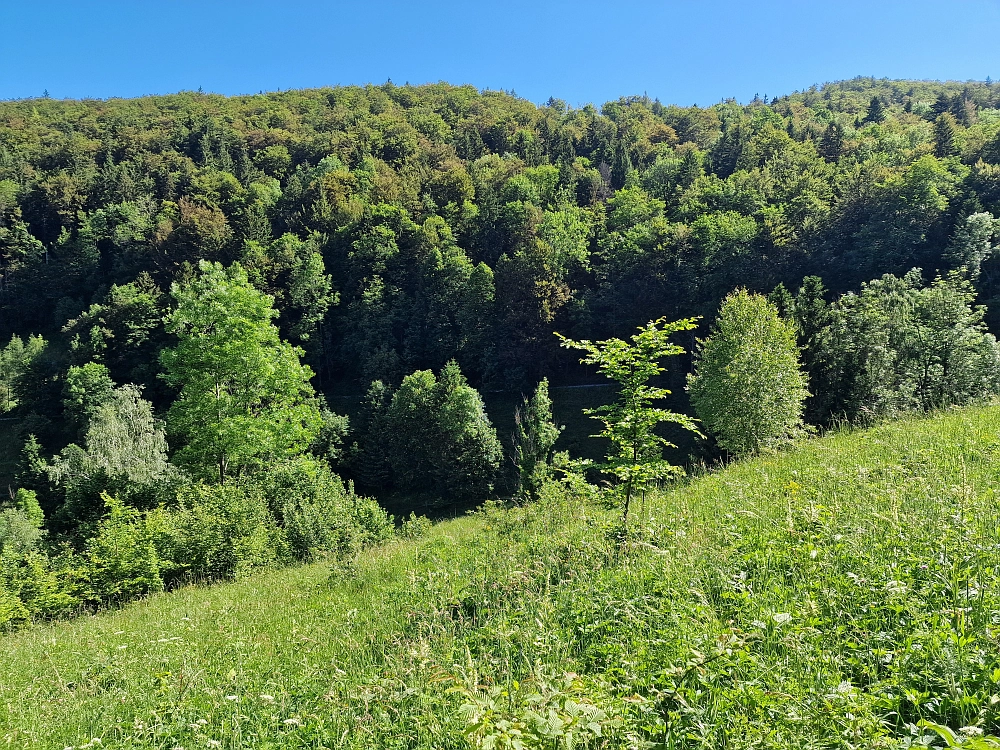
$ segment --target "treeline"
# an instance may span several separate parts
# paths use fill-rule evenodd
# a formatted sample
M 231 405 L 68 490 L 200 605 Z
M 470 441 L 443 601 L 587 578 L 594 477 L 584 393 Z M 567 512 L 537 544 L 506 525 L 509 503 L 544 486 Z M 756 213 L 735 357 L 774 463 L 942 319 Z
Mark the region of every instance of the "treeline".
M 901 276 L 914 267 L 943 272 L 963 263 L 947 248 L 971 214 L 1000 212 L 998 88 L 991 83 L 937 84 L 860 79 L 773 100 L 680 109 L 641 97 L 573 110 L 555 99 L 541 107 L 505 94 L 450 86 L 341 88 L 228 98 L 191 93 L 131 100 L 87 101 L 25 100 L 0 104 L 0 336 L 39 334 L 58 343 L 73 365 L 99 357 L 118 382 L 142 383 L 158 407 L 170 396 L 149 362 L 166 341 L 162 323 L 169 285 L 202 260 L 243 264 L 256 287 L 275 296 L 282 336 L 303 348 L 322 385 L 362 392 L 376 379 L 395 385 L 416 369 L 438 370 L 453 358 L 476 386 L 524 388 L 546 374 L 573 377 L 550 332 L 557 329 L 579 337 L 622 334 L 649 318 L 712 314 L 723 297 L 738 284 L 766 292 L 780 282 L 795 290 L 805 275 L 819 275 L 839 294 L 887 272 Z M 982 242 L 981 300 L 987 302 L 997 292 L 992 226 Z
M 199 94 L 106 101 L 29 100 L 0 103 L 0 335 L 0 407 L 10 495 L 0 516 L 0 622 L 60 612 L 163 588 L 181 580 L 230 576 L 253 567 L 324 555 L 340 558 L 391 533 L 391 519 L 352 489 L 475 500 L 502 489 L 531 497 L 551 475 L 558 429 L 551 419 L 546 376 L 564 382 L 590 378 L 552 332 L 583 342 L 627 335 L 649 320 L 721 315 L 711 333 L 721 360 L 692 335 L 683 344 L 699 364 L 717 361 L 715 386 L 691 392 L 714 439 L 701 445 L 707 457 L 759 450 L 807 428 L 974 401 L 997 392 L 1000 356 L 982 305 L 997 295 L 994 249 L 1000 212 L 1000 98 L 993 83 L 933 84 L 858 79 L 768 101 L 678 109 L 641 97 L 575 110 L 554 99 L 541 108 L 509 95 L 450 86 L 342 88 L 229 98 Z M 724 411 L 756 388 L 775 341 L 798 376 L 795 406 L 777 429 L 752 434 L 751 419 Z M 519 412 L 508 456 L 482 406 L 481 388 L 536 390 Z M 328 408 L 323 393 L 367 393 L 354 424 Z M 650 432 L 646 448 L 622 444 L 622 467 L 630 449 L 658 462 L 662 439 Z M 687 362 L 665 375 L 679 383 Z

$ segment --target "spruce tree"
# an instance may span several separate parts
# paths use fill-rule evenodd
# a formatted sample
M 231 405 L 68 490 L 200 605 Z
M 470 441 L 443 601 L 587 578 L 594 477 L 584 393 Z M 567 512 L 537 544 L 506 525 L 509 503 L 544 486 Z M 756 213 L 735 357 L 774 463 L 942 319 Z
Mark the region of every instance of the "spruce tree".
M 955 137 L 957 129 L 956 121 L 953 115 L 949 112 L 943 112 L 935 121 L 934 133 L 935 141 L 935 155 L 942 158 L 954 155 L 957 151 L 957 146 L 955 142 Z
M 553 447 L 562 429 L 554 424 L 552 416 L 552 403 L 548 393 L 548 380 L 543 378 L 530 399 L 525 398 L 522 405 L 515 411 L 514 458 L 518 470 L 518 493 L 528 499 L 537 499 L 539 490 L 544 482 L 551 474 L 551 457 Z
M 871 100 L 865 120 L 868 123 L 881 123 L 886 119 L 887 113 L 887 109 L 879 96 L 875 96 Z

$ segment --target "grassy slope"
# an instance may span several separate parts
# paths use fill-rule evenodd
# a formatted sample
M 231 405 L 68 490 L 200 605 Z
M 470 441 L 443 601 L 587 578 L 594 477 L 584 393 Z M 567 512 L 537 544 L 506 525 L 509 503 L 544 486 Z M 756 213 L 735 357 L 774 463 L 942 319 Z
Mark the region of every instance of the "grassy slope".
M 576 498 L 550 498 L 536 506 L 440 523 L 426 537 L 371 551 L 333 584 L 324 565 L 268 573 L 233 584 L 177 591 L 94 617 L 42 626 L 0 638 L 0 748 L 78 747 L 97 736 L 105 747 L 412 747 L 466 747 L 463 730 L 469 717 L 485 719 L 470 739 L 533 727 L 529 709 L 543 705 L 564 721 L 589 713 L 615 748 L 659 741 L 655 747 L 894 747 L 919 717 L 997 732 L 1000 677 L 1000 554 L 996 493 L 1000 472 L 1000 408 L 982 408 L 895 423 L 864 433 L 846 433 L 811 442 L 792 453 L 737 465 L 654 499 L 636 510 L 636 542 L 623 551 L 613 543 L 612 514 Z

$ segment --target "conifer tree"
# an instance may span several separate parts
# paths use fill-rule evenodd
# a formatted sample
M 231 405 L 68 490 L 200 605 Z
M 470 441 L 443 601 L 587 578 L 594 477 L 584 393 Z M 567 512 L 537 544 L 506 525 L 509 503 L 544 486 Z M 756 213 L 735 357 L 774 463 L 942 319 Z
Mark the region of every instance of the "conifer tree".
M 518 470 L 518 490 L 521 495 L 529 499 L 536 499 L 541 486 L 551 474 L 551 456 L 553 447 L 562 429 L 554 424 L 552 417 L 552 403 L 548 393 L 548 380 L 543 378 L 539 383 L 532 397 L 524 399 L 522 406 L 518 407 L 515 412 L 514 457 Z
M 935 121 L 934 133 L 935 141 L 935 155 L 941 158 L 954 155 L 957 151 L 957 147 L 955 143 L 955 137 L 957 129 L 955 117 L 949 112 L 943 112 Z
M 865 121 L 869 123 L 882 123 L 886 118 L 887 114 L 887 110 L 880 97 L 876 96 L 871 99 Z

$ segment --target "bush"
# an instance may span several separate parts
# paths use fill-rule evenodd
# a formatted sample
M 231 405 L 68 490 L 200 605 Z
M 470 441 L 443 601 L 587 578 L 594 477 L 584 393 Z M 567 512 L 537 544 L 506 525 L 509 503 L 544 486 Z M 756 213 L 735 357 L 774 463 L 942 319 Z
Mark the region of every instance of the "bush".
M 283 528 L 294 556 L 299 559 L 309 559 L 318 553 L 349 554 L 362 547 L 383 541 L 392 536 L 392 520 L 374 500 L 357 496 L 323 461 L 310 456 L 301 456 L 278 465 L 260 477 L 259 482 L 271 512 Z
M 403 521 L 398 531 L 398 535 L 402 538 L 407 539 L 415 539 L 423 537 L 432 528 L 432 523 L 426 516 L 418 516 L 412 511 L 409 517 Z
M 0 610 L 5 610 L 7 619 L 0 613 L 0 627 L 28 619 L 33 616 L 52 617 L 63 615 L 80 606 L 90 595 L 87 572 L 82 561 L 68 551 L 53 560 L 36 549 L 21 555 L 6 553 L 0 554 L 0 599 L 4 599 L 8 604 L 0 603 Z
M 164 585 L 161 573 L 163 566 L 154 542 L 154 536 L 149 521 L 138 511 L 125 505 L 118 499 L 105 494 L 103 498 L 108 514 L 99 522 L 96 535 L 88 540 L 84 557 L 94 597 L 101 600 L 126 600 L 163 590 Z
M 223 579 L 242 576 L 255 568 L 268 567 L 291 558 L 286 535 L 277 525 L 263 493 L 254 486 L 195 484 L 182 488 L 178 494 L 176 509 L 153 511 L 150 515 L 151 531 L 161 558 L 172 561 L 169 578 L 174 579 L 185 576 L 201 579 Z
M 19 489 L 15 497 L 14 506 L 0 510 L 0 552 L 15 555 L 23 555 L 34 549 L 44 534 L 41 528 L 44 518 L 35 493 L 29 490 Z

